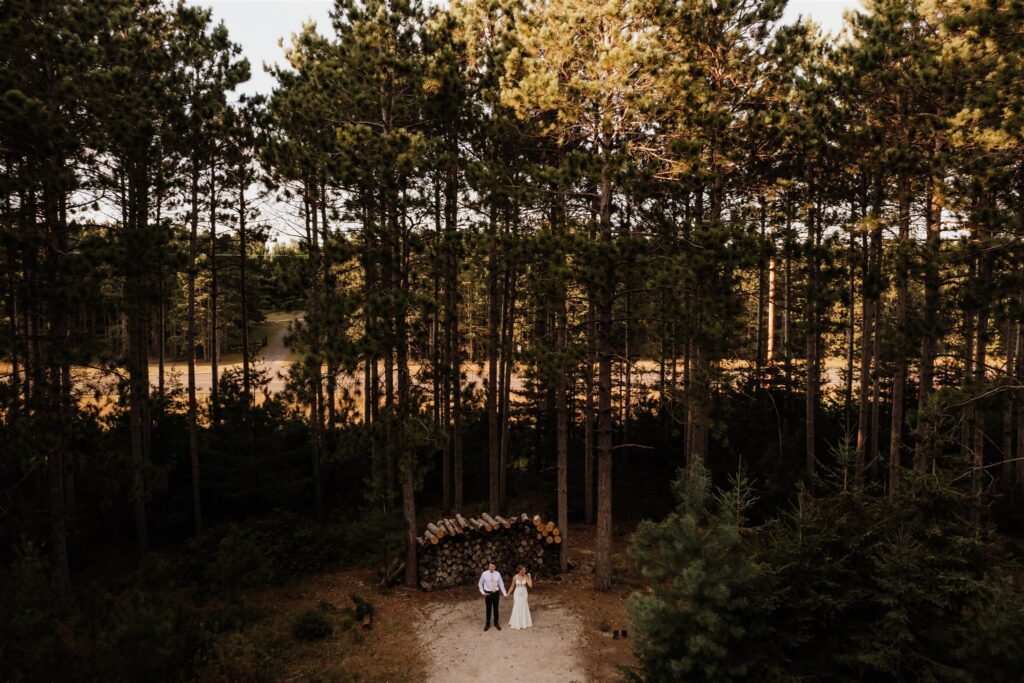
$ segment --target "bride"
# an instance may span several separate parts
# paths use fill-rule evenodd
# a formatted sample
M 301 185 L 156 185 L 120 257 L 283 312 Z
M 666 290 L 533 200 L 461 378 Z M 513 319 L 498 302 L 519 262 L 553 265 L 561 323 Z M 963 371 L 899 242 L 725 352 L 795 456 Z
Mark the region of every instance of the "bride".
M 533 587 L 531 575 L 527 573 L 525 565 L 519 565 L 517 574 L 513 578 L 513 605 L 509 625 L 513 630 L 532 628 L 532 621 L 528 601 L 528 589 Z

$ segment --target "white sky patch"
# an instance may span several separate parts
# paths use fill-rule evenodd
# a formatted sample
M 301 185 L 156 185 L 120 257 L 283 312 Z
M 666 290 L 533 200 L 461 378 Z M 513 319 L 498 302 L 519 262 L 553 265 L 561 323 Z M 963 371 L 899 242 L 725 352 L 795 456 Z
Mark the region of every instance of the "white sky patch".
M 329 13 L 333 6 L 333 0 L 188 0 L 189 4 L 211 7 L 215 21 L 223 21 L 227 27 L 231 38 L 242 47 L 243 55 L 249 59 L 252 69 L 252 78 L 238 89 L 241 94 L 270 94 L 275 80 L 264 71 L 263 64 L 284 64 L 283 49 L 277 44 L 282 38 L 287 46 L 290 36 L 300 30 L 304 22 L 311 20 L 316 22 L 318 30 L 325 35 L 332 34 Z M 842 26 L 844 11 L 861 7 L 860 0 L 791 0 L 782 18 L 785 23 L 793 23 L 801 16 L 812 18 L 825 32 L 838 33 Z M 428 0 L 426 4 L 436 4 Z
M 821 26 L 824 33 L 838 34 L 843 26 L 843 16 L 845 11 L 863 9 L 862 1 L 858 0 L 790 0 L 782 18 L 784 23 L 793 23 L 801 16 L 812 19 Z

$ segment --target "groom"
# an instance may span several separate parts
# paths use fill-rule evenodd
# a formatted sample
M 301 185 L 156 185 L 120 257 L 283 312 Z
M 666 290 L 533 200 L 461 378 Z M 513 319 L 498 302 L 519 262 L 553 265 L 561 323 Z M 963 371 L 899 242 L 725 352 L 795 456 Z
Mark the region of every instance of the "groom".
M 485 596 L 486 614 L 486 622 L 485 631 L 489 630 L 491 625 L 491 615 L 493 610 L 494 625 L 497 630 L 501 630 L 498 613 L 499 603 L 499 590 L 501 595 L 507 595 L 501 575 L 496 570 L 495 562 L 490 562 L 486 571 L 481 575 L 478 586 L 481 594 Z

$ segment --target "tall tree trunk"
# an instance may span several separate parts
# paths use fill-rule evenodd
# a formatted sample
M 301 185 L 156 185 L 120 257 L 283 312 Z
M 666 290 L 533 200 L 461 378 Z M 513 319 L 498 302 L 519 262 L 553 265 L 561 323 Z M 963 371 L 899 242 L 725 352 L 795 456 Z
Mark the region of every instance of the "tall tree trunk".
M 324 518 L 323 496 L 321 472 L 323 432 L 322 363 L 320 344 L 320 295 L 322 284 L 319 241 L 317 202 L 317 194 L 307 183 L 305 201 L 310 277 L 310 304 L 306 322 L 309 335 L 310 355 L 310 435 L 311 461 L 314 508 L 317 521 L 322 522 Z
M 379 420 L 380 398 L 379 367 L 378 349 L 382 342 L 378 320 L 378 307 L 376 302 L 380 279 L 378 275 L 380 256 L 371 218 L 373 212 L 370 206 L 364 206 L 363 218 L 365 241 L 364 266 L 364 322 L 368 347 L 365 361 L 364 374 L 366 386 L 366 396 L 364 400 L 364 424 L 367 429 L 371 447 L 371 467 L 374 492 L 379 498 L 385 511 L 390 502 L 384 494 L 386 490 L 386 469 L 380 441 L 381 435 Z
M 658 340 L 659 346 L 658 373 L 658 418 L 664 422 L 665 413 L 667 405 L 667 380 L 668 376 L 667 369 L 668 330 L 667 295 L 665 287 L 660 287 L 658 304 L 660 315 Z
M 706 457 L 708 436 L 707 425 L 707 398 L 709 391 L 708 363 L 703 343 L 697 338 L 701 325 L 700 315 L 698 311 L 698 318 L 693 327 L 697 332 L 691 337 L 688 345 L 687 366 L 687 414 L 686 437 L 688 448 L 688 454 L 686 463 L 688 476 L 692 479 L 700 477 L 707 467 Z
M 158 309 L 157 332 L 158 375 L 157 390 L 160 405 L 163 406 L 166 395 L 165 373 L 166 339 L 166 325 L 165 276 L 161 257 L 158 267 Z
M 66 454 L 64 472 L 64 497 L 66 514 L 72 519 L 76 513 L 75 466 L 71 426 L 74 410 L 73 386 L 71 378 L 70 362 L 65 358 L 60 366 L 61 392 L 61 398 L 64 414 L 68 419 L 65 425 L 65 434 L 64 441 L 67 445 L 64 450 Z M 67 221 L 62 219 L 62 225 L 67 225 Z
M 599 238 L 606 261 L 598 288 L 596 305 L 597 323 L 598 394 L 597 445 L 598 459 L 597 522 L 594 585 L 596 590 L 607 590 L 611 588 L 612 572 L 612 332 L 612 308 L 614 292 L 614 268 L 612 251 L 612 185 L 610 163 L 605 150 L 602 164 L 599 188 Z
M 188 399 L 187 422 L 189 441 L 194 528 L 197 537 L 203 530 L 201 495 L 199 451 L 198 444 L 198 414 L 196 380 L 196 340 L 197 336 L 196 323 L 196 295 L 198 236 L 198 192 L 199 176 L 198 161 L 193 157 L 191 180 L 191 202 L 187 276 L 187 307 Z
M 873 352 L 873 335 L 875 295 L 873 291 L 874 283 L 871 250 L 866 234 L 862 239 L 862 321 L 858 400 L 858 425 L 856 445 L 854 478 L 857 489 L 862 488 L 867 460 L 869 433 L 871 374 L 871 367 Z
M 384 386 L 384 406 L 383 415 L 386 488 L 389 504 L 394 505 L 396 498 L 396 490 L 398 479 L 397 460 L 397 453 L 394 445 L 395 423 L 394 348 L 394 330 L 393 321 L 383 320 L 387 341 L 384 348 L 383 360 Z M 391 277 L 387 272 L 382 271 L 382 279 Z
M 813 491 L 815 479 L 816 461 L 815 438 L 816 414 L 820 377 L 818 353 L 819 340 L 818 321 L 818 251 L 817 199 L 813 182 L 810 188 L 811 207 L 808 223 L 807 253 L 808 261 L 808 272 L 806 297 L 807 315 L 807 322 L 805 334 L 806 348 L 806 372 L 805 417 L 806 436 L 805 451 L 805 476 L 808 487 Z
M 50 510 L 52 554 L 55 582 L 60 596 L 66 598 L 70 593 L 70 574 L 68 554 L 66 521 L 67 501 L 65 488 L 66 463 L 69 455 L 71 423 L 70 404 L 64 399 L 59 365 L 50 368 L 47 374 L 50 386 L 47 392 L 50 400 L 54 403 L 50 408 L 55 410 L 57 421 L 54 437 L 54 447 L 48 457 L 50 492 Z M 59 318 L 51 313 L 53 329 L 49 332 L 53 335 L 59 334 Z
M 144 471 L 148 460 L 150 441 L 149 383 L 148 370 L 148 343 L 150 308 L 147 294 L 149 282 L 146 271 L 149 263 L 148 242 L 148 180 L 147 161 L 135 161 L 130 168 L 128 199 L 128 240 L 130 245 L 125 282 L 125 294 L 128 322 L 128 361 L 130 392 L 130 417 L 131 457 L 133 480 L 133 496 L 135 511 L 136 541 L 140 555 L 147 551 L 146 498 Z
M 156 257 L 157 263 L 158 316 L 157 323 L 158 383 L 158 394 L 159 402 L 162 408 L 165 400 L 165 352 L 166 330 L 166 307 L 163 234 L 162 217 L 162 178 L 158 172 L 156 179 L 155 216 L 155 224 L 157 232 L 161 239 Z
M 500 468 L 502 472 L 509 473 L 510 439 L 510 427 L 511 387 L 514 364 L 514 348 L 516 301 L 516 281 L 518 276 L 515 263 L 510 263 L 508 267 L 508 275 L 505 287 L 505 297 L 507 304 L 503 337 L 502 366 L 502 389 L 500 399 Z M 507 475 L 502 481 L 501 496 L 503 509 L 507 509 L 508 494 Z
M 333 354 L 327 353 L 325 357 L 325 364 L 327 372 L 326 381 L 326 396 L 324 400 L 327 419 L 327 430 L 322 431 L 321 436 L 322 440 L 326 439 L 326 431 L 334 427 L 336 423 L 336 401 L 338 366 Z M 325 183 L 319 183 L 320 240 L 326 245 L 329 233 L 329 228 L 327 208 L 328 202 Z M 329 266 L 325 265 L 323 272 L 323 287 L 326 295 L 333 295 L 336 290 L 336 279 Z M 324 341 L 329 343 L 331 328 L 327 327 L 324 331 Z M 326 446 L 322 446 L 321 451 L 325 450 Z
M 489 510 L 491 515 L 499 515 L 500 505 L 500 480 L 508 474 L 500 471 L 499 419 L 497 401 L 498 331 L 499 312 L 498 281 L 498 260 L 496 207 L 492 204 L 489 223 L 488 256 L 488 318 L 486 347 L 487 351 L 488 378 L 486 398 L 486 406 L 488 426 L 489 482 Z
M 931 458 L 922 436 L 930 426 L 925 424 L 926 416 L 925 405 L 932 393 L 935 362 L 937 351 L 937 340 L 941 334 L 940 319 L 940 295 L 941 279 L 939 266 L 942 224 L 942 178 L 935 178 L 929 186 L 927 199 L 925 252 L 923 260 L 924 270 L 924 310 L 928 312 L 922 332 L 921 349 L 922 355 L 919 376 L 919 395 L 917 425 L 917 440 L 915 444 L 914 469 L 920 473 L 926 473 L 930 467 Z
M 970 404 L 969 415 L 973 439 L 971 447 L 972 463 L 971 491 L 980 510 L 983 487 L 985 432 L 985 413 L 975 401 Z M 977 319 L 974 370 L 974 388 L 976 392 L 984 391 L 986 375 L 989 305 L 983 296 L 978 299 L 982 302 L 978 308 Z M 978 256 L 978 282 L 983 286 L 989 283 L 989 262 L 987 253 Z M 976 514 L 975 523 L 980 519 L 980 512 Z
M 8 321 L 7 331 L 10 354 L 10 384 L 11 392 L 8 411 L 5 416 L 8 424 L 12 425 L 19 418 L 21 389 L 21 368 L 19 362 L 19 346 L 17 294 L 17 274 L 14 244 L 8 241 L 5 249 L 7 286 L 5 300 L 5 310 Z M 13 232 L 15 224 L 15 214 L 13 206 L 13 194 L 9 192 L 4 194 L 4 209 L 3 218 L 8 222 Z M 12 168 L 10 164 L 4 164 L 4 182 L 10 182 Z
M 846 369 L 844 375 L 844 430 L 846 434 L 850 434 L 851 426 L 855 356 L 856 296 L 856 272 L 857 250 L 855 234 L 851 231 L 849 236 L 848 257 L 848 288 L 847 293 L 848 299 L 846 329 L 846 346 L 845 359 Z
M 773 254 L 769 261 L 768 272 L 767 303 L 766 326 L 765 362 L 768 367 L 772 367 L 774 363 L 775 347 L 775 311 L 776 281 L 776 262 Z
M 365 236 L 364 271 L 364 318 L 365 334 L 368 344 L 364 365 L 364 391 L 363 422 L 371 447 L 371 476 L 373 493 L 378 496 L 384 491 L 383 468 L 378 440 L 377 413 L 379 407 L 378 358 L 372 349 L 378 344 L 376 321 L 376 307 L 373 301 L 376 294 L 376 277 L 377 263 L 368 210 L 364 206 L 363 231 Z
M 596 419 L 594 402 L 595 376 L 594 371 L 597 359 L 596 328 L 596 297 L 592 291 L 588 305 L 587 320 L 587 352 L 585 372 L 584 433 L 584 513 L 586 525 L 594 524 L 594 435 Z
M 417 517 L 415 497 L 416 450 L 407 444 L 406 433 L 411 410 L 410 401 L 410 375 L 408 361 L 408 342 L 407 315 L 409 287 L 409 275 L 408 252 L 398 214 L 397 197 L 389 210 L 389 230 L 394 246 L 396 267 L 391 272 L 391 282 L 398 304 L 395 314 L 395 338 L 398 392 L 398 422 L 397 427 L 399 451 L 401 459 L 401 481 L 403 514 L 406 524 L 406 558 L 405 585 L 412 587 L 417 586 Z
M 883 250 L 881 228 L 873 230 L 872 236 L 873 262 L 875 270 L 872 277 L 877 284 L 875 291 L 876 298 L 873 308 L 874 319 L 872 387 L 871 425 L 870 430 L 870 476 L 873 481 L 877 481 L 879 477 L 878 469 L 880 457 L 879 442 L 881 431 L 880 413 L 881 393 L 881 348 L 882 326 L 882 303 L 881 298 L 882 264 Z
M 623 350 L 622 354 L 623 362 L 624 388 L 622 399 L 623 404 L 622 427 L 622 441 L 628 446 L 630 439 L 630 428 L 632 401 L 632 387 L 633 373 L 631 353 L 631 334 L 633 309 L 632 290 L 631 263 L 627 263 L 625 269 L 625 305 L 623 327 Z M 632 203 L 627 196 L 625 203 L 626 212 L 623 228 L 627 240 L 631 232 L 632 214 Z
M 687 461 L 688 475 L 692 478 L 702 476 L 707 469 L 710 422 L 710 369 L 711 359 L 703 336 L 705 331 L 704 306 L 701 282 L 693 282 L 693 318 L 688 353 L 687 404 L 687 439 L 689 447 L 689 453 Z M 708 212 L 705 216 L 702 192 L 698 192 L 696 197 L 695 214 L 702 227 L 719 225 L 722 214 L 722 178 L 716 173 L 712 173 L 712 180 L 708 193 Z
M 6 302 L 7 315 L 9 324 L 8 328 L 10 352 L 11 378 L 11 403 L 6 417 L 9 424 L 13 424 L 18 418 L 22 405 L 21 400 L 22 390 L 21 369 L 19 365 L 19 350 L 21 346 L 21 340 L 18 328 L 18 289 L 16 283 L 16 270 L 14 250 L 13 245 L 8 245 L 6 252 L 7 276 L 8 284 Z M 8 216 L 11 210 L 8 206 Z
M 451 443 L 453 466 L 453 508 L 455 512 L 462 513 L 464 497 L 461 390 L 462 347 L 460 333 L 458 304 L 459 300 L 458 223 L 458 156 L 456 147 L 450 160 L 445 179 L 445 194 L 446 276 L 445 280 L 446 362 L 446 372 L 450 382 L 451 398 Z
M 414 587 L 418 584 L 417 550 L 417 515 L 415 503 L 414 467 L 413 463 L 406 463 L 401 468 L 401 480 L 403 512 L 403 516 L 406 523 L 406 538 L 405 546 L 406 550 L 405 567 L 405 586 Z M 412 457 L 410 453 L 404 457 Z
M 40 361 L 41 355 L 35 312 L 37 298 L 34 293 L 38 290 L 38 278 L 36 273 L 38 262 L 35 250 L 26 245 L 23 258 L 24 262 L 23 305 L 23 327 L 25 338 L 24 351 L 25 375 L 23 400 L 27 410 L 32 404 L 36 388 L 42 383 Z M 31 228 L 35 228 L 35 206 L 34 193 L 29 193 L 26 203 L 28 207 L 27 214 L 33 218 L 27 220 L 32 223 Z M 127 220 L 123 223 L 127 226 Z
M 217 205 L 216 166 L 211 163 L 210 176 L 210 317 L 211 322 L 210 339 L 210 366 L 211 376 L 210 399 L 210 417 L 213 424 L 218 423 L 218 396 L 219 372 L 218 368 L 219 344 L 219 336 L 218 332 L 219 318 L 217 239 Z
M 500 338 L 499 391 L 498 401 L 499 419 L 499 469 L 503 474 L 499 484 L 500 507 L 503 512 L 508 510 L 508 492 L 510 441 L 510 402 L 513 362 L 513 351 L 515 318 L 516 266 L 509 257 L 505 265 L 502 289 L 502 315 L 499 334 Z M 511 230 L 515 231 L 514 225 L 518 223 L 518 206 L 512 208 L 513 216 L 509 223 Z
M 369 353 L 363 363 L 363 397 L 362 416 L 364 429 L 372 444 L 373 444 L 372 430 L 374 426 L 372 418 L 372 402 L 375 397 L 375 390 L 371 374 L 371 364 L 376 363 Z M 380 467 L 378 462 L 379 454 L 376 448 L 371 444 L 371 480 L 375 489 L 379 481 Z
M 766 286 L 768 263 L 766 257 L 767 233 L 767 201 L 762 197 L 759 201 L 760 235 L 758 246 L 757 308 L 755 338 L 755 356 L 754 361 L 757 386 L 761 387 L 765 359 L 765 330 Z
M 383 352 L 384 394 L 384 434 L 387 493 L 388 504 L 392 506 L 396 503 L 396 491 L 398 482 L 397 451 L 394 441 L 396 432 L 395 407 L 394 360 L 395 330 L 394 319 L 382 312 L 382 323 L 384 339 Z M 387 198 L 381 196 L 381 215 L 382 223 L 385 227 L 385 240 L 381 247 L 381 288 L 393 296 L 393 278 L 392 271 L 397 268 L 391 234 Z
M 568 571 L 568 474 L 569 384 L 565 358 L 568 340 L 567 283 L 555 270 L 553 291 L 556 369 L 555 392 L 557 472 L 556 492 L 558 525 L 562 532 L 562 541 L 559 547 L 559 562 L 561 571 Z M 556 183 L 552 188 L 551 227 L 558 244 L 554 253 L 554 268 L 565 261 L 566 255 L 562 250 L 567 231 L 564 209 L 564 195 L 560 186 Z M 628 367 L 628 350 L 626 362 Z
M 249 322 L 247 267 L 247 209 L 245 193 L 245 184 L 244 180 L 240 182 L 238 199 L 239 233 L 240 295 L 243 381 L 243 394 L 248 407 L 252 402 L 250 360 Z M 244 170 L 239 176 L 244 179 Z
M 447 329 L 442 333 L 442 314 L 443 308 L 441 288 L 443 276 L 446 272 L 446 244 L 443 230 L 442 207 L 442 183 L 440 177 L 435 177 L 433 182 L 434 256 L 431 271 L 433 300 L 438 304 L 431 310 L 429 334 L 429 348 L 432 372 L 432 410 L 434 422 L 443 428 L 446 437 L 442 447 L 442 487 L 441 502 L 442 516 L 447 517 L 452 514 L 451 440 L 450 406 L 450 386 L 449 369 L 446 344 L 443 340 L 447 335 Z
M 48 320 L 45 329 L 46 342 L 43 346 L 47 358 L 37 360 L 45 370 L 45 388 L 40 393 L 45 396 L 45 409 L 55 420 L 53 433 L 49 435 L 52 448 L 48 455 L 51 539 L 55 584 L 58 595 L 65 600 L 70 594 L 70 576 L 67 541 L 67 496 L 65 488 L 67 466 L 70 460 L 72 420 L 72 407 L 69 388 L 63 380 L 62 370 L 65 365 L 64 342 L 70 337 L 69 284 L 61 264 L 62 257 L 68 250 L 65 215 L 59 209 L 57 190 L 48 187 L 43 194 L 44 214 L 48 235 L 45 263 L 48 301 L 44 314 Z M 54 164 L 61 171 L 63 164 Z M 46 182 L 53 183 L 55 178 Z
M 1003 460 L 1000 472 L 1000 484 L 1003 489 L 1011 489 L 1013 481 L 1013 424 L 1015 409 L 1015 398 L 1014 391 L 1007 392 L 1004 402 L 1002 425 L 1002 454 Z M 1016 325 L 1013 320 L 1008 320 L 1004 339 L 1005 359 L 1005 377 L 1003 384 L 1012 388 L 1011 380 L 1014 376 L 1016 355 Z
M 378 261 L 375 241 L 368 237 L 365 269 L 366 277 L 365 288 L 367 295 L 367 301 L 365 307 L 365 321 L 370 349 L 367 354 L 365 372 L 367 391 L 364 420 L 368 428 L 371 448 L 371 466 L 375 493 L 378 497 L 385 511 L 391 502 L 386 495 L 387 489 L 386 478 L 386 464 L 382 452 L 380 422 L 380 395 L 379 356 L 375 350 L 381 342 L 378 321 L 377 308 L 374 302 L 378 287 Z M 367 211 L 367 225 L 369 222 L 369 211 Z
M 1016 470 L 1015 485 L 1019 488 L 1024 488 L 1024 400 L 1017 398 L 1016 403 L 1016 417 L 1017 423 L 1016 446 Z M 1018 385 L 1024 384 L 1024 320 L 1017 319 L 1016 324 L 1017 328 L 1016 339 L 1016 351 L 1015 376 Z M 1018 305 L 1024 308 L 1024 290 L 1022 290 L 1018 299 Z
M 974 367 L 975 349 L 975 320 L 976 306 L 963 306 L 962 319 L 964 342 L 962 381 L 964 385 L 970 385 L 975 375 Z M 964 461 L 968 461 L 971 456 L 971 450 L 973 421 L 971 417 L 972 408 L 968 406 L 964 411 L 964 418 L 961 424 L 961 456 Z M 980 276 L 978 269 L 978 260 L 977 256 L 971 256 L 968 268 L 968 282 L 975 282 Z
M 787 202 L 786 217 L 786 238 L 784 268 L 783 309 L 782 334 L 782 345 L 785 393 L 784 397 L 787 410 L 783 413 L 788 415 L 788 409 L 792 387 L 792 358 L 790 344 L 790 325 L 792 306 L 792 250 L 789 244 L 791 233 L 792 211 Z
M 161 242 L 157 256 L 158 302 L 157 339 L 158 367 L 158 394 L 159 402 L 162 408 L 166 396 L 165 389 L 165 351 L 166 329 L 166 307 L 164 257 L 164 246 Z M 155 223 L 157 229 L 162 238 L 163 233 L 161 219 L 162 198 L 159 191 L 159 181 L 156 201 Z
M 558 285 L 557 299 L 556 342 L 556 352 L 559 357 L 556 392 L 557 430 L 557 497 L 558 521 L 562 542 L 559 546 L 559 561 L 561 571 L 567 572 L 568 524 L 568 383 L 563 358 L 566 347 L 568 321 L 564 286 Z
M 910 195 L 909 180 L 904 173 L 899 180 L 899 235 L 896 250 L 896 288 L 897 294 L 896 353 L 893 380 L 890 431 L 888 488 L 891 496 L 896 495 L 899 487 L 903 451 L 902 434 L 904 418 L 905 388 L 907 377 L 907 356 L 909 352 L 908 335 L 908 300 L 910 217 Z

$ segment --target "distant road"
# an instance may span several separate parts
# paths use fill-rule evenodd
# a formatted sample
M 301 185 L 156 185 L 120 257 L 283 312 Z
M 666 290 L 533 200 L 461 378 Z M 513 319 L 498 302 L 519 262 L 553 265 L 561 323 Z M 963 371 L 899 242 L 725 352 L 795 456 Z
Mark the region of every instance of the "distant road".
M 303 319 L 300 313 L 273 313 L 268 316 L 266 324 L 253 329 L 251 334 L 255 340 L 265 335 L 267 341 L 257 354 L 255 361 L 256 365 L 268 371 L 270 381 L 268 387 L 271 393 L 277 393 L 285 388 L 287 372 L 291 363 L 297 357 L 285 344 L 285 339 L 293 322 Z M 196 386 L 198 394 L 209 394 L 211 386 L 211 367 L 209 362 L 196 362 Z M 166 378 L 169 383 L 173 377 L 183 385 L 187 382 L 188 363 L 177 361 L 165 365 Z M 219 372 L 234 367 L 241 368 L 241 354 L 231 354 L 219 360 L 218 367 Z M 151 384 L 156 387 L 159 377 L 159 363 L 151 363 L 149 370 Z
M 250 333 L 253 340 L 265 339 L 265 343 L 257 354 L 254 366 L 266 371 L 269 379 L 268 388 L 271 393 L 278 393 L 284 390 L 290 365 L 299 357 L 284 342 L 294 322 L 302 320 L 303 311 L 271 312 L 263 324 L 254 327 Z M 655 392 L 660 373 L 657 362 L 649 359 L 634 361 L 633 383 L 638 399 L 646 387 Z M 825 361 L 823 369 L 823 383 L 836 389 L 844 385 L 845 359 L 831 358 Z M 180 361 L 165 364 L 166 381 L 170 385 L 177 382 L 184 386 L 187 379 L 187 363 Z M 462 368 L 467 381 L 480 387 L 484 385 L 487 374 L 485 365 L 467 361 Z M 211 379 L 210 363 L 200 361 L 196 367 L 197 394 L 206 395 L 210 393 Z M 74 372 L 78 382 L 88 387 L 87 394 L 94 390 L 93 382 L 100 376 L 94 368 L 76 368 Z M 340 376 L 338 382 L 339 388 L 362 389 L 362 372 L 352 376 Z M 238 353 L 224 356 L 219 363 L 219 371 L 241 367 L 241 357 Z M 521 393 L 524 387 L 524 374 L 518 369 L 513 373 L 512 388 L 514 393 Z M 157 363 L 150 363 L 150 383 L 155 387 L 158 383 L 159 367 Z M 415 379 L 423 368 L 421 364 L 413 362 L 409 367 Z M 622 382 L 621 363 L 615 365 L 615 382 Z M 0 363 L 0 379 L 10 371 L 8 364 Z M 101 395 L 113 391 L 107 381 L 106 388 L 99 389 Z M 795 373 L 802 372 L 798 358 L 794 368 Z M 683 371 L 680 362 L 679 375 Z

